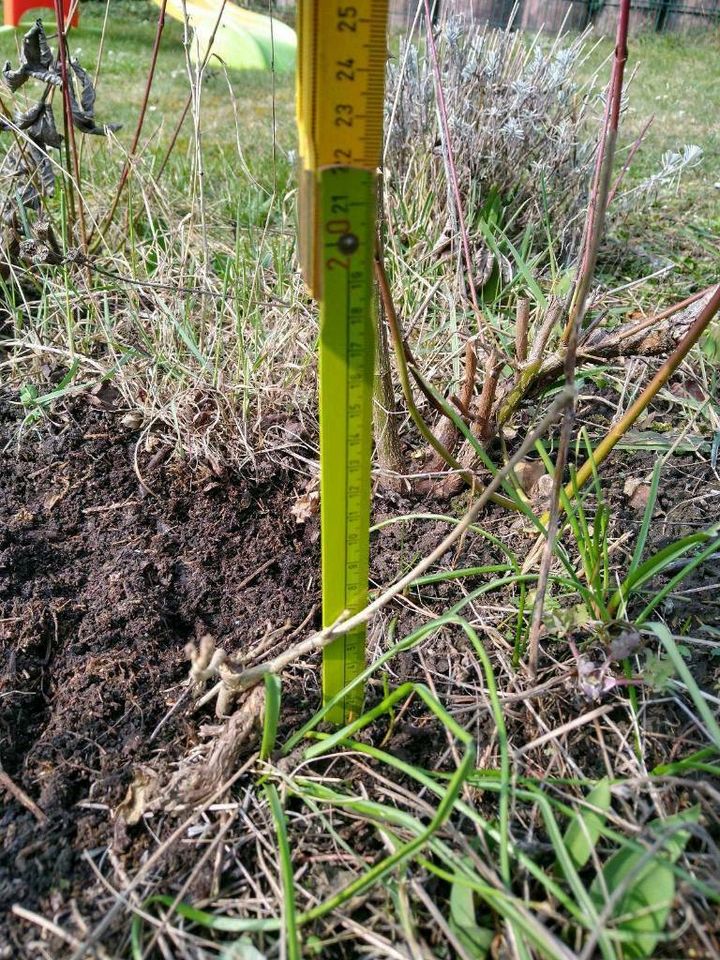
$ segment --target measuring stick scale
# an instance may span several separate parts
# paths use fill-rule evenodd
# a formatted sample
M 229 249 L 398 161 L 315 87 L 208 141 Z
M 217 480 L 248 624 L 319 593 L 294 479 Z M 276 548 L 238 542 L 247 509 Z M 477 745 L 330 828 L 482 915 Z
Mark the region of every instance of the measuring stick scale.
M 373 269 L 377 176 L 382 144 L 388 0 L 301 0 L 298 13 L 300 36 L 296 100 L 297 104 L 300 160 L 298 194 L 300 260 L 308 290 L 320 302 L 320 438 L 323 625 L 332 625 L 345 610 L 352 614 L 366 606 L 368 587 L 371 451 L 375 316 Z M 365 627 L 333 641 L 323 653 L 323 696 L 326 703 L 365 668 Z M 362 709 L 363 691 L 360 685 L 328 712 L 327 719 L 339 725 L 356 717 Z
M 370 507 L 370 485 L 375 322 L 373 272 L 375 204 L 375 175 L 368 171 L 349 168 L 329 168 L 320 174 L 323 295 L 320 310 L 320 448 L 321 470 L 321 532 L 323 621 L 326 626 L 334 623 L 345 610 L 355 614 L 367 604 Z M 326 702 L 365 668 L 365 630 L 364 626 L 337 639 L 325 649 L 323 661 L 323 689 Z M 328 719 L 338 724 L 357 716 L 362 709 L 363 691 L 360 685 L 330 711 Z

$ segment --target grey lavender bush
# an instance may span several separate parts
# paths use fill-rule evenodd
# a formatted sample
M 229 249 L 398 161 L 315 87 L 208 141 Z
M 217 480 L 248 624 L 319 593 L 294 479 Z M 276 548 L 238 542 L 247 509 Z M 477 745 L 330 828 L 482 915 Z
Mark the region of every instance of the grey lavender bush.
M 581 83 L 577 66 L 587 45 L 587 34 L 571 39 L 558 37 L 549 47 L 518 32 L 485 29 L 452 17 L 441 26 L 436 39 L 449 124 L 451 143 L 468 228 L 472 231 L 494 197 L 504 210 L 503 222 L 516 238 L 529 225 L 541 226 L 546 216 L 558 252 L 571 250 L 577 229 L 578 213 L 584 207 L 595 145 L 594 126 L 587 123 L 589 112 L 599 104 L 593 84 Z M 432 62 L 424 46 L 404 44 L 389 69 L 387 118 L 386 183 L 391 216 L 415 225 L 420 221 L 436 228 L 435 243 L 455 208 L 447 189 L 447 157 L 437 110 Z M 543 228 L 541 242 L 547 239 Z

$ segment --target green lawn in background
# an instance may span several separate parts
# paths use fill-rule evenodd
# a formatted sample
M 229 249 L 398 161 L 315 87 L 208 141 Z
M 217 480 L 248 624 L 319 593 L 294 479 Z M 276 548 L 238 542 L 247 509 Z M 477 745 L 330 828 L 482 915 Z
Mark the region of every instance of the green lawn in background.
M 720 104 L 720 30 L 709 30 L 690 34 L 644 34 L 631 39 L 627 75 L 632 78 L 629 88 L 627 109 L 622 120 L 618 167 L 624 162 L 627 149 L 639 135 L 650 117 L 654 117 L 644 142 L 636 154 L 626 184 L 631 187 L 660 169 L 662 156 L 666 151 L 679 150 L 686 144 L 696 144 L 703 150 L 703 159 L 698 167 L 685 173 L 677 190 L 664 193 L 658 201 L 618 220 L 615 230 L 618 279 L 629 278 L 653 271 L 652 259 L 622 258 L 622 242 L 646 251 L 649 258 L 669 257 L 681 267 L 671 282 L 680 296 L 690 287 L 710 284 L 720 276 L 720 126 L 717 121 Z M 612 42 L 604 39 L 590 61 L 594 67 L 612 53 Z
M 207 71 L 202 87 L 201 130 L 205 171 L 205 189 L 211 211 L 234 214 L 239 202 L 244 215 L 263 222 L 264 214 L 263 198 L 277 184 L 278 191 L 285 191 L 291 171 L 287 153 L 295 146 L 293 76 L 273 76 L 268 72 L 225 73 L 217 60 Z M 159 9 L 149 2 L 112 0 L 97 85 L 96 115 L 99 122 L 120 122 L 124 127 L 116 134 L 126 150 L 131 143 L 146 84 Z M 181 24 L 167 16 L 141 144 L 145 150 L 163 157 L 190 90 Z M 98 67 L 105 3 L 82 4 L 80 26 L 70 34 L 70 51 L 93 75 Z M 105 186 L 111 196 L 122 166 L 122 157 L 106 148 L 100 138 L 84 138 L 83 151 L 90 164 L 82 173 L 99 191 Z M 192 115 L 188 115 L 163 181 L 182 214 L 183 199 L 187 200 L 187 184 L 192 136 Z M 18 62 L 17 44 L 24 33 L 25 24 L 15 33 L 0 34 L 0 58 Z M 252 185 L 238 163 L 238 145 L 253 176 L 264 190 Z M 40 83 L 27 83 L 20 93 L 31 97 L 43 92 Z M 48 10 L 44 21 L 49 35 L 53 32 L 52 11 Z M 273 106 L 277 148 L 273 152 Z M 8 107 L 12 98 L 7 92 L 2 97 Z
M 633 76 L 621 133 L 618 166 L 651 114 L 655 118 L 626 180 L 631 187 L 660 168 L 663 153 L 693 142 L 703 149 L 702 165 L 684 175 L 679 189 L 638 211 L 616 217 L 601 272 L 610 282 L 636 278 L 652 271 L 657 258 L 670 257 L 682 266 L 669 283 L 681 291 L 716 279 L 720 233 L 720 31 L 711 30 L 687 35 L 640 35 L 631 40 L 628 74 Z M 295 145 L 293 77 L 251 72 L 226 74 L 217 60 L 207 72 L 202 86 L 201 125 L 206 193 L 211 220 L 214 211 L 222 222 L 237 218 L 246 225 L 262 224 L 273 192 L 282 195 L 293 182 L 291 152 Z M 104 44 L 96 108 L 98 119 L 124 123 L 118 139 L 127 147 L 131 140 L 145 85 L 157 19 L 157 7 L 141 0 L 113 0 Z M 187 98 L 189 88 L 181 24 L 167 18 L 142 141 L 145 149 L 162 157 Z M 92 72 L 97 68 L 105 3 L 83 3 L 80 28 L 71 34 L 71 51 Z M 191 158 L 192 120 L 189 116 L 163 180 L 180 215 L 188 201 L 186 185 Z M 113 190 L 123 159 L 92 137 L 83 146 L 90 163 L 85 174 L 96 192 Z M 610 56 L 613 42 L 603 38 L 589 60 L 587 70 L 594 69 Z M 16 38 L 10 33 L 0 34 L 0 58 L 17 61 Z M 22 93 L 40 91 L 40 84 L 27 84 Z M 238 145 L 247 164 L 247 172 L 240 168 Z

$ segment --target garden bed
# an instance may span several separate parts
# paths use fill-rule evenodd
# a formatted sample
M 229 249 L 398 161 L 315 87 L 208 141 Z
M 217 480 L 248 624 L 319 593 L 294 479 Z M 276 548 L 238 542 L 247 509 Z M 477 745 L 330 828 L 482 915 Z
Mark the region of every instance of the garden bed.
M 286 627 L 284 638 L 319 625 L 319 547 L 317 515 L 298 523 L 293 508 L 306 486 L 289 461 L 260 463 L 251 479 L 186 468 L 164 448 L 139 441 L 135 428 L 124 425 L 113 390 L 61 404 L 49 417 L 20 426 L 25 412 L 14 396 L 2 397 L 2 443 L 10 445 L 0 489 L 0 639 L 3 655 L 0 753 L 5 774 L 35 810 L 6 790 L 3 799 L 0 904 L 9 945 L 0 957 L 33 956 L 38 930 L 9 911 L 14 903 L 73 927 L 73 910 L 92 926 L 112 900 L 98 879 L 110 855 L 132 876 L 177 820 L 160 818 L 130 828 L 113 815 L 140 769 L 166 777 L 199 744 L 211 707 L 196 715 L 188 705 L 167 716 L 182 694 L 189 667 L 184 646 L 208 633 L 235 654 L 255 645 L 268 628 Z M 659 503 L 652 548 L 708 523 L 714 515 L 713 474 L 704 460 L 684 453 L 669 462 Z M 481 705 L 472 723 L 466 710 L 467 650 L 441 638 L 414 654 L 399 655 L 389 666 L 391 683 L 432 677 L 442 700 L 476 731 L 480 745 L 493 743 L 493 723 Z M 373 540 L 374 582 L 388 583 L 434 546 L 447 528 L 443 521 L 418 518 L 384 528 Z M 427 769 L 448 763 L 445 737 L 417 703 L 390 734 L 393 754 Z M 653 704 L 644 716 L 648 766 L 672 759 L 693 745 L 686 721 L 671 698 L 663 705 Z M 623 489 L 627 476 L 647 478 L 655 454 L 633 452 L 609 461 L 608 498 L 616 531 L 638 528 L 642 512 Z M 288 733 L 310 717 L 319 704 L 319 659 L 315 656 L 301 664 L 284 689 L 282 727 Z M 709 566 L 700 569 L 668 611 L 671 621 L 696 626 L 720 619 Z M 400 601 L 393 615 L 405 633 L 463 594 L 447 581 Z M 154 879 L 161 889 L 176 889 L 198 858 L 194 844 L 182 841 L 170 849 Z M 543 704 L 545 722 L 558 726 L 584 709 L 571 684 Z M 442 567 L 494 562 L 496 552 L 488 542 L 472 535 Z M 413 503 L 398 498 L 376 502 L 376 518 L 446 512 L 449 504 Z M 603 776 L 603 762 L 582 728 L 572 742 L 572 758 L 589 778 Z M 520 745 L 532 732 L 533 718 L 512 695 L 507 718 L 511 738 Z M 494 507 L 482 525 L 507 540 L 518 535 L 518 520 Z M 717 684 L 717 661 L 694 650 L 693 672 L 706 689 Z M 541 756 L 530 754 L 524 764 L 528 774 L 542 775 Z M 209 896 L 213 885 L 207 876 L 194 880 L 196 896 Z M 565 643 L 549 644 L 550 659 L 568 657 Z M 370 832 L 363 843 L 368 856 L 377 856 L 377 841 Z M 624 696 L 619 694 L 616 722 L 626 724 Z M 67 945 L 51 938 L 52 957 L 62 956 Z M 381 744 L 388 729 L 381 722 L 370 740 Z

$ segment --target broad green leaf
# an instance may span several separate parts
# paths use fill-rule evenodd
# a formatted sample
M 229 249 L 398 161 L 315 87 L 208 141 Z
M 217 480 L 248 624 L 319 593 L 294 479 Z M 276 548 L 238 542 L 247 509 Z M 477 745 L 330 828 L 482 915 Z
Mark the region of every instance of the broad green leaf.
M 575 868 L 580 869 L 587 863 L 597 842 L 611 804 L 611 791 L 608 779 L 604 778 L 595 785 L 586 798 L 586 803 L 590 806 L 598 808 L 598 811 L 588 809 L 585 805 L 579 808 L 570 823 L 563 837 L 564 844 Z
M 605 864 L 601 876 L 596 876 L 589 891 L 600 913 L 604 909 L 607 901 L 617 890 L 623 890 L 613 908 L 611 916 L 616 920 L 615 927 L 628 938 L 621 945 L 623 960 L 640 960 L 651 957 L 665 928 L 675 894 L 675 876 L 671 866 L 681 855 L 690 836 L 689 831 L 678 829 L 683 823 L 697 823 L 700 811 L 697 806 L 664 820 L 657 820 L 649 823 L 650 843 L 666 831 L 674 830 L 658 853 L 649 858 L 646 853 L 629 846 L 622 846 Z
M 266 954 L 262 953 L 254 947 L 251 941 L 245 937 L 225 947 L 217 960 L 267 960 Z
M 479 926 L 476 921 L 474 893 L 468 886 L 458 883 L 452 883 L 450 898 L 450 911 L 449 926 L 468 955 L 475 960 L 483 960 L 487 956 L 493 936 L 493 931 Z

